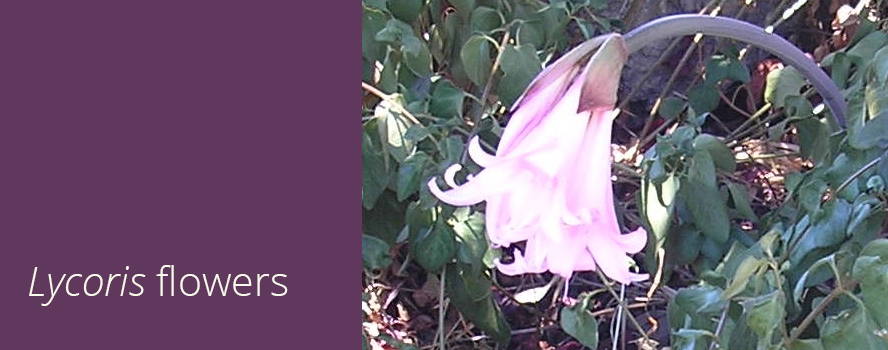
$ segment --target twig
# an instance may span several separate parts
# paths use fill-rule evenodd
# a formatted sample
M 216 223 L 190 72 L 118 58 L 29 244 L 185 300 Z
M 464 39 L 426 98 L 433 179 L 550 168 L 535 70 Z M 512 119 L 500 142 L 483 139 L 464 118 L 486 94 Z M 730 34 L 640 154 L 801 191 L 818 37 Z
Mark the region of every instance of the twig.
M 802 321 L 797 328 L 793 331 L 791 335 L 784 343 L 787 346 L 797 340 L 806 329 L 814 320 L 817 316 L 824 312 L 831 302 L 839 296 L 854 289 L 859 282 L 852 280 L 848 280 L 840 285 L 826 296 L 821 303 L 816 306 Z
M 413 123 L 421 125 L 418 119 L 410 112 L 405 109 L 400 103 L 396 103 L 391 96 L 366 83 L 362 81 L 362 88 L 382 99 L 390 102 L 392 106 L 407 117 Z

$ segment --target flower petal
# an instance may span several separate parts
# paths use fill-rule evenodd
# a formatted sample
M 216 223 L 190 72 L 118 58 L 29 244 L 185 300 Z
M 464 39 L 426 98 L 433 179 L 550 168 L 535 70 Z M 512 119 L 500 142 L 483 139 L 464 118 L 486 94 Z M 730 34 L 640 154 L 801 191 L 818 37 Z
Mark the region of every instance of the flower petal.
M 473 161 L 480 166 L 486 168 L 492 166 L 496 162 L 497 158 L 493 155 L 489 154 L 481 148 L 480 143 L 478 136 L 474 136 L 470 141 L 468 147 L 468 152 Z

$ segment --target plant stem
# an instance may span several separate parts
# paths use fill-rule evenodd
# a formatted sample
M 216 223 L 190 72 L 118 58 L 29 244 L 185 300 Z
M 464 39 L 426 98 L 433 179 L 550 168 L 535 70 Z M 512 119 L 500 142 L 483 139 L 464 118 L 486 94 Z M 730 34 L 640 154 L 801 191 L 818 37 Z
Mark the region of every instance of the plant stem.
M 845 127 L 846 104 L 843 95 L 830 77 L 826 75 L 823 71 L 798 48 L 781 37 L 767 32 L 762 28 L 746 22 L 725 17 L 716 17 L 701 15 L 674 15 L 660 18 L 649 22 L 629 32 L 624 35 L 628 53 L 635 52 L 650 43 L 672 37 L 697 34 L 724 37 L 752 44 L 765 50 L 796 68 L 814 86 L 824 99 L 825 104 L 829 107 L 837 123 L 841 128 Z
M 599 268 L 595 270 L 596 273 L 602 281 L 605 287 L 609 292 L 613 296 L 628 315 L 628 318 L 644 339 L 645 341 L 650 340 L 647 333 L 634 317 L 625 303 L 620 297 L 607 282 L 607 277 L 603 275 Z
M 439 298 L 439 309 L 438 322 L 439 344 L 439 350 L 446 350 L 445 333 L 444 327 L 445 313 L 446 309 L 444 305 L 444 288 L 446 281 L 446 269 L 442 269 L 440 275 Z
M 826 296 L 821 303 L 816 306 L 802 321 L 797 328 L 793 331 L 791 335 L 784 343 L 787 346 L 797 340 L 808 326 L 813 322 L 815 318 L 823 312 L 832 301 L 842 294 L 843 294 L 854 289 L 858 282 L 853 280 L 849 280 L 839 285 Z

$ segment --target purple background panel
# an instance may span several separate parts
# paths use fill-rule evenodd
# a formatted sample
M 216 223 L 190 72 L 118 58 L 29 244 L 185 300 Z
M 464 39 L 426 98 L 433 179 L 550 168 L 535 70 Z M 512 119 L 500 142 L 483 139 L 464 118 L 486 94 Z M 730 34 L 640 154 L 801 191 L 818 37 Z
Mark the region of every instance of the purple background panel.
M 337 341 L 357 347 L 357 329 L 331 338 L 306 331 L 313 326 L 342 331 L 335 311 L 356 303 L 339 280 L 329 240 L 342 241 L 342 187 L 339 178 L 343 152 L 336 150 L 342 129 L 333 125 L 345 115 L 340 101 L 342 54 L 327 49 L 321 57 L 316 48 L 340 39 L 320 36 L 309 21 L 336 20 L 299 10 L 299 2 L 149 1 L 60 1 L 56 2 L 6 2 L 0 9 L 0 238 L 0 348 L 19 349 L 72 348 L 169 348 L 244 349 L 289 348 L 342 348 Z M 273 297 L 284 290 L 264 278 L 260 296 L 207 295 L 204 289 L 194 297 L 159 295 L 159 267 L 174 264 L 177 279 L 186 274 L 252 275 L 254 286 L 240 289 L 255 293 L 256 274 L 285 274 L 286 296 Z M 49 299 L 49 273 L 56 283 L 63 274 L 101 274 L 106 284 L 110 274 L 128 274 L 126 292 L 138 292 L 131 279 L 141 272 L 142 296 L 119 296 L 121 276 L 114 280 L 108 296 L 67 296 L 63 288 L 48 307 L 39 305 Z M 323 73 L 311 59 L 340 70 L 316 77 L 308 74 Z M 39 267 L 33 289 L 45 297 L 28 297 L 34 267 Z M 72 292 L 83 292 L 83 277 L 72 281 Z M 87 287 L 92 292 L 99 284 L 94 278 Z M 189 278 L 185 290 L 196 288 Z

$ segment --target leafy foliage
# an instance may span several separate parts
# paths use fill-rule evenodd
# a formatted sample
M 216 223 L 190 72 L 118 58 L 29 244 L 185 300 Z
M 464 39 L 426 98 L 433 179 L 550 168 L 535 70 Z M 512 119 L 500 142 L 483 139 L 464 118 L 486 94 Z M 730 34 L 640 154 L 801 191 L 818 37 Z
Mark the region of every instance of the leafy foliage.
M 627 219 L 648 229 L 649 238 L 642 267 L 654 277 L 652 290 L 662 291 L 678 269 L 687 269 L 692 276 L 672 285 L 666 307 L 671 349 L 710 349 L 712 344 L 731 349 L 888 349 L 888 239 L 882 238 L 886 220 L 888 158 L 888 33 L 864 17 L 850 44 L 826 56 L 822 61 L 848 101 L 848 129 L 840 130 L 827 113 L 820 112 L 804 78 L 790 66 L 773 70 L 764 77 L 763 108 L 745 115 L 742 123 L 724 134 L 714 130 L 730 84 L 749 87 L 755 79 L 738 51 L 731 47 L 706 57 L 700 65 L 703 73 L 684 93 L 662 98 L 653 117 L 665 124 L 654 132 L 638 135 L 639 154 L 613 173 L 633 183 L 622 198 L 635 198 L 637 203 L 621 206 Z M 572 28 L 585 38 L 620 29 L 620 21 L 599 14 L 609 5 L 605 1 L 367 0 L 362 1 L 362 80 L 364 87 L 362 118 L 362 257 L 366 286 L 390 275 L 403 276 L 413 265 L 430 280 L 441 281 L 434 293 L 443 293 L 445 300 L 436 300 L 441 322 L 452 306 L 459 316 L 485 335 L 476 339 L 473 347 L 509 346 L 517 321 L 506 316 L 508 303 L 535 304 L 554 291 L 554 280 L 542 287 L 524 289 L 534 295 L 510 296 L 491 264 L 502 251 L 491 248 L 484 231 L 484 207 L 458 208 L 440 204 L 425 184 L 453 164 L 467 164 L 465 140 L 477 134 L 488 151 L 494 150 L 508 118 L 508 109 L 543 66 L 574 44 L 566 33 Z M 566 335 L 591 349 L 602 345 L 595 293 L 582 292 L 574 305 L 561 307 L 555 323 Z M 778 175 L 782 192 L 759 193 L 749 176 L 764 162 L 751 145 L 771 142 L 797 146 L 787 155 L 806 165 Z M 416 348 L 387 334 L 374 334 L 362 334 L 363 349 L 376 340 L 401 348 Z M 462 179 L 479 168 L 470 164 L 456 178 Z M 435 337 L 448 334 L 441 323 Z M 547 317 L 537 315 L 540 328 Z

